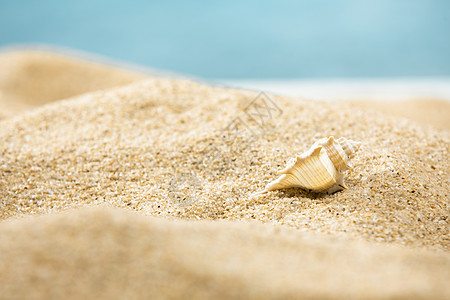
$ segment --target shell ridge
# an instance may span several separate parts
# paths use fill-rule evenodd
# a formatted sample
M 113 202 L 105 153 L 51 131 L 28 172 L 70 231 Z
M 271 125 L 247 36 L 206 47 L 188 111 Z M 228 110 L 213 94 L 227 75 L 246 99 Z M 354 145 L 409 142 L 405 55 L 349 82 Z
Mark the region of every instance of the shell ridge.
M 326 141 L 326 145 L 325 149 L 327 152 L 328 156 L 334 165 L 338 170 L 343 170 L 347 169 L 348 157 L 347 153 L 345 152 L 340 143 L 335 140 L 332 136 Z
M 292 158 L 287 162 L 287 166 L 284 169 L 277 171 L 277 174 L 289 174 L 291 169 L 293 168 L 298 161 L 299 156 L 294 157 L 296 158 Z
M 317 164 L 320 159 L 322 148 L 322 146 L 318 146 L 313 149 L 313 150 L 308 158 L 304 160 L 305 164 L 303 168 L 302 169 L 303 173 L 300 173 L 300 170 L 295 170 L 301 175 L 304 180 L 308 185 L 307 187 L 310 188 L 314 187 L 314 183 L 313 180 L 315 176 L 314 175 L 319 170 L 315 170 L 310 167 L 317 166 Z
M 293 174 L 299 183 L 302 183 L 305 187 L 309 187 L 312 185 L 310 179 L 309 180 L 310 175 L 309 174 L 309 170 L 302 169 L 303 173 L 299 170 L 295 170 L 295 174 L 294 172 Z

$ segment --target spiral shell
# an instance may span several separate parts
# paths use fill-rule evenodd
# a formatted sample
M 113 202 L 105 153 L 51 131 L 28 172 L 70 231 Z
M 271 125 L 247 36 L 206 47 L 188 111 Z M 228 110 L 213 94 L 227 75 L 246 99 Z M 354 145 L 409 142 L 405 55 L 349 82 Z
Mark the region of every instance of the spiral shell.
M 326 192 L 330 194 L 345 189 L 344 178 L 344 172 L 352 168 L 348 161 L 353 157 L 360 147 L 360 143 L 344 138 L 340 138 L 335 140 L 333 136 L 319 140 L 307 151 L 289 160 L 285 169 L 278 171 L 278 174 L 283 174 L 279 178 L 269 183 L 261 193 L 274 190 L 294 187 L 298 187 L 317 192 Z

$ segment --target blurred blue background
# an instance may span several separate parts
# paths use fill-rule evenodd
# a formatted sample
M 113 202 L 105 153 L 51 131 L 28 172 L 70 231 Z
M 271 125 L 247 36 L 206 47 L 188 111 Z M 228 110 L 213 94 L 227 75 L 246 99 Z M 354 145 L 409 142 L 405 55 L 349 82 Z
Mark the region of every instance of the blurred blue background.
M 0 0 L 0 46 L 28 43 L 41 43 L 64 46 L 82 50 L 137 64 L 184 73 L 207 78 L 319 78 L 342 77 L 427 77 L 450 76 L 450 0 L 370 0 L 251 1 L 138 1 L 88 0 L 68 1 L 46 0 L 33 1 L 17 0 Z

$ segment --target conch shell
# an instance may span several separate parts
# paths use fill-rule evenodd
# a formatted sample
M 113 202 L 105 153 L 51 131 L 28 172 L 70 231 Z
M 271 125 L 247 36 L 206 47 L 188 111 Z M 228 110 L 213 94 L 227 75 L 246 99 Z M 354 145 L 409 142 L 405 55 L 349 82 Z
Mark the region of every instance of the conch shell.
M 347 188 L 344 183 L 344 172 L 352 168 L 348 161 L 353 157 L 360 147 L 360 143 L 344 138 L 340 138 L 335 140 L 333 136 L 319 140 L 307 151 L 289 160 L 285 169 L 278 171 L 278 174 L 283 174 L 279 178 L 269 183 L 261 193 L 285 188 L 298 187 L 317 192 L 326 192 L 330 194 Z

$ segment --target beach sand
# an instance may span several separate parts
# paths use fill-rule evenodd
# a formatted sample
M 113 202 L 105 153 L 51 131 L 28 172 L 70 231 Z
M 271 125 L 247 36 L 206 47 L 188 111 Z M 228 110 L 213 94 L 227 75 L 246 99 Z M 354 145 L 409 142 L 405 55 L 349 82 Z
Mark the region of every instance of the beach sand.
M 450 134 L 447 130 L 349 103 L 311 101 L 246 91 L 211 87 L 190 81 L 150 78 L 123 87 L 99 90 L 41 106 L 0 122 L 0 245 L 0 293 L 8 299 L 63 297 L 116 298 L 177 297 L 212 298 L 318 298 L 341 299 L 355 298 L 444 299 L 450 296 L 449 212 Z M 297 189 L 283 190 L 250 197 L 273 179 L 289 158 L 306 150 L 319 138 L 330 135 L 351 138 L 363 144 L 353 161 L 354 170 L 346 175 L 347 190 L 331 195 L 316 194 Z M 48 62 L 42 60 L 43 71 Z
M 405 118 L 423 125 L 432 127 L 439 130 L 450 130 L 450 101 L 434 99 L 424 99 L 416 98 L 416 99 L 397 101 L 350 101 L 350 103 L 365 110 L 374 110 L 382 112 L 382 113 L 398 117 Z
M 46 103 L 71 97 L 92 91 L 124 85 L 149 76 L 133 71 L 128 71 L 81 59 L 55 53 L 33 50 L 21 50 L 0 53 L 0 119 L 11 117 Z
M 286 227 L 265 224 L 224 221 L 187 221 L 143 216 L 122 210 L 102 209 L 79 210 L 29 219 L 9 221 L 0 224 L 0 285 L 3 299 L 147 299 L 151 298 L 178 299 L 356 299 L 444 299 L 450 296 L 448 285 L 450 262 L 448 254 L 332 238 L 291 229 Z

